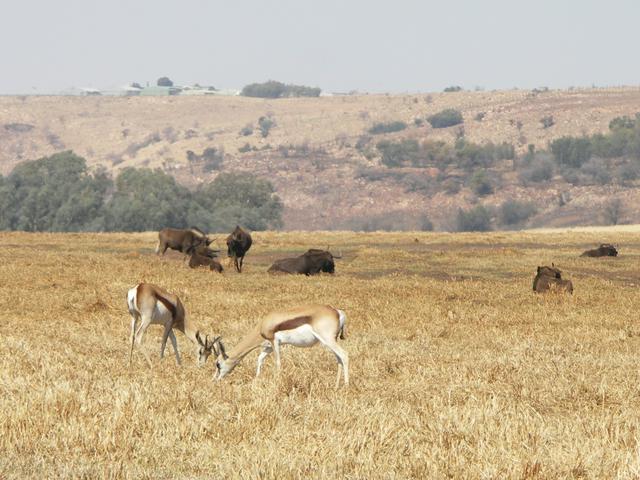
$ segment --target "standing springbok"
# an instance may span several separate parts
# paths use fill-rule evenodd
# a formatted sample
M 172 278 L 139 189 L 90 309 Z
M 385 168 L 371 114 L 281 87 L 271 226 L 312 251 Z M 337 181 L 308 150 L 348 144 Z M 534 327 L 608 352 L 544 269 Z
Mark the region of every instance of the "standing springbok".
M 343 311 L 327 305 L 304 305 L 286 310 L 272 312 L 258 322 L 254 329 L 250 332 L 227 354 L 222 341 L 218 338 L 214 340 L 214 351 L 217 355 L 215 379 L 220 380 L 232 371 L 247 354 L 258 347 L 263 347 L 258 358 L 256 376 L 259 376 L 265 359 L 274 350 L 277 370 L 281 369 L 280 350 L 280 344 L 288 344 L 298 347 L 310 347 L 319 342 L 335 354 L 338 364 L 336 388 L 339 386 L 342 369 L 346 386 L 349 382 L 348 371 L 348 353 L 337 344 L 337 337 L 344 339 L 344 335 L 346 316 Z
M 177 346 L 177 342 L 173 329 L 181 331 L 196 347 L 197 362 L 199 366 L 203 365 L 213 350 L 213 346 L 217 339 L 209 342 L 207 335 L 203 341 L 198 330 L 186 317 L 184 306 L 178 297 L 153 284 L 141 283 L 129 290 L 127 298 L 129 312 L 132 318 L 131 323 L 131 347 L 129 359 L 130 366 L 135 342 L 140 347 L 147 329 L 152 323 L 164 326 L 160 355 L 163 359 L 168 337 L 171 341 L 178 365 L 182 365 Z M 151 367 L 151 362 L 147 352 L 142 349 L 149 367 Z M 140 320 L 140 325 L 135 329 Z

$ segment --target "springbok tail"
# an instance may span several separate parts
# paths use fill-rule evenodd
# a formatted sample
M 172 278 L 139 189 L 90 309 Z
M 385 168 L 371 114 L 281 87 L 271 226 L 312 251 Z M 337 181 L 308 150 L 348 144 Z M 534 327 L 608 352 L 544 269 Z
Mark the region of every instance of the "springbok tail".
M 128 291 L 127 298 L 128 309 L 129 311 L 132 315 L 137 312 L 137 295 L 138 285 L 135 285 L 137 286 L 133 288 Z
M 345 339 L 346 337 L 346 316 L 345 312 L 339 309 L 336 309 L 338 313 L 339 317 L 339 329 L 338 334 L 340 339 Z

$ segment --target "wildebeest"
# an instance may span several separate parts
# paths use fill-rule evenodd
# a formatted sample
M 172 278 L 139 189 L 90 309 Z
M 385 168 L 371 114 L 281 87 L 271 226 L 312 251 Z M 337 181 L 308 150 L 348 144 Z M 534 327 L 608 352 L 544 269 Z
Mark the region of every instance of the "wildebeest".
M 310 249 L 302 255 L 294 258 L 287 258 L 275 261 L 268 271 L 268 273 L 282 273 L 312 275 L 324 272 L 333 274 L 335 271 L 335 266 L 334 259 L 342 258 L 339 256 L 335 256 L 328 251 L 317 249 Z
M 619 254 L 617 250 L 612 244 L 601 244 L 598 248 L 585 251 L 579 256 L 584 257 L 603 257 L 610 256 L 615 257 Z
M 186 254 L 191 250 L 201 245 L 209 246 L 213 240 L 196 227 L 192 227 L 189 229 L 181 229 L 165 228 L 160 231 L 158 235 L 159 240 L 156 249 L 156 254 L 164 254 L 168 248 L 179 251 Z
M 552 267 L 544 266 L 537 266 L 537 273 L 534 279 L 533 285 L 533 289 L 536 293 L 540 293 L 552 290 L 559 291 L 565 291 L 572 294 L 573 292 L 573 286 L 571 281 L 562 279 L 561 271 L 552 264 Z
M 216 260 L 210 257 L 196 254 L 197 253 L 193 253 L 189 258 L 189 262 L 188 264 L 190 268 L 196 268 L 200 266 L 209 266 L 210 270 L 215 271 L 219 273 L 223 273 L 223 266 Z
M 252 240 L 251 235 L 240 227 L 237 225 L 233 232 L 227 237 L 226 242 L 228 249 L 228 257 L 232 257 L 237 271 L 241 272 L 244 257 L 252 245 Z

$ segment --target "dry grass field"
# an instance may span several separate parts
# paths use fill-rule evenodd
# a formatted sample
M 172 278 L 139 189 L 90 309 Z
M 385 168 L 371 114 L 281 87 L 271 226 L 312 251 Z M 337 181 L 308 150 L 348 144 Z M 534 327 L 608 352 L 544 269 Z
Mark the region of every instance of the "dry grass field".
M 0 234 L 0 478 L 400 478 L 640 478 L 640 295 L 640 234 L 629 229 L 476 234 L 257 233 L 242 274 L 189 270 L 176 254 L 155 257 L 155 234 Z M 141 353 L 136 351 L 131 369 L 127 366 L 129 317 L 126 308 L 126 290 L 141 281 L 155 282 L 182 297 L 189 315 L 205 333 L 220 334 L 232 346 L 262 314 L 279 307 L 310 301 L 334 304 L 347 312 L 347 338 L 340 343 L 350 354 L 351 386 L 333 390 L 336 364 L 332 355 L 318 346 L 308 350 L 284 347 L 282 374 L 275 374 L 272 357 L 266 362 L 264 376 L 254 380 L 256 353 L 252 353 L 223 383 L 212 382 L 213 362 L 197 369 L 190 344 L 178 333 L 185 364 L 178 368 L 171 354 L 159 361 L 160 327 L 150 327 L 144 347 L 153 353 L 153 369 L 148 368 Z M 265 272 L 273 258 L 328 245 L 344 254 L 335 276 L 301 277 L 268 276 Z M 536 266 L 555 262 L 575 284 L 574 296 L 533 295 L 531 285 Z M 581 251 L 603 241 L 619 244 L 620 258 L 578 259 Z

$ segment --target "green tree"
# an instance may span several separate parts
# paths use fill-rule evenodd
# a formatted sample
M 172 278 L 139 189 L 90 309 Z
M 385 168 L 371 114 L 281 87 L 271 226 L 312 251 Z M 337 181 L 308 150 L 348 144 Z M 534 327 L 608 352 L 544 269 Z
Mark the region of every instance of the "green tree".
M 484 206 L 479 205 L 469 210 L 465 210 L 459 209 L 456 222 L 457 231 L 463 232 L 466 231 L 487 231 L 491 230 L 491 214 Z
M 108 205 L 107 226 L 108 230 L 123 231 L 141 231 L 158 230 L 165 227 L 183 228 L 187 226 L 186 222 L 189 209 L 191 196 L 189 191 L 176 183 L 174 178 L 159 170 L 125 168 L 116 179 L 116 191 Z
M 166 76 L 164 77 L 160 77 L 157 81 L 157 86 L 167 87 L 171 87 L 173 86 L 173 82 L 167 77 Z
M 70 151 L 66 151 L 34 161 L 20 163 L 7 178 L 12 187 L 5 186 L 2 201 L 13 206 L 13 214 L 10 222 L 11 228 L 28 231 L 77 231 L 86 229 L 88 224 L 101 216 L 105 192 L 111 185 L 111 181 L 103 171 L 95 176 L 89 174 L 85 160 Z M 96 230 L 101 226 L 97 223 Z M 3 218 L 6 223 L 6 213 Z
M 577 138 L 564 136 L 551 142 L 551 150 L 554 156 L 556 162 L 560 165 L 578 168 L 591 157 L 592 148 L 590 139 L 586 137 Z
M 238 224 L 243 225 L 252 230 L 263 230 L 271 228 L 280 228 L 282 224 L 281 216 L 283 209 L 283 204 L 279 197 L 275 194 L 275 190 L 270 182 L 245 173 L 221 173 L 214 181 L 198 190 L 195 195 L 200 208 L 192 208 L 190 215 L 204 217 L 202 224 L 211 231 L 226 231 Z M 203 212 L 209 212 L 207 217 Z

